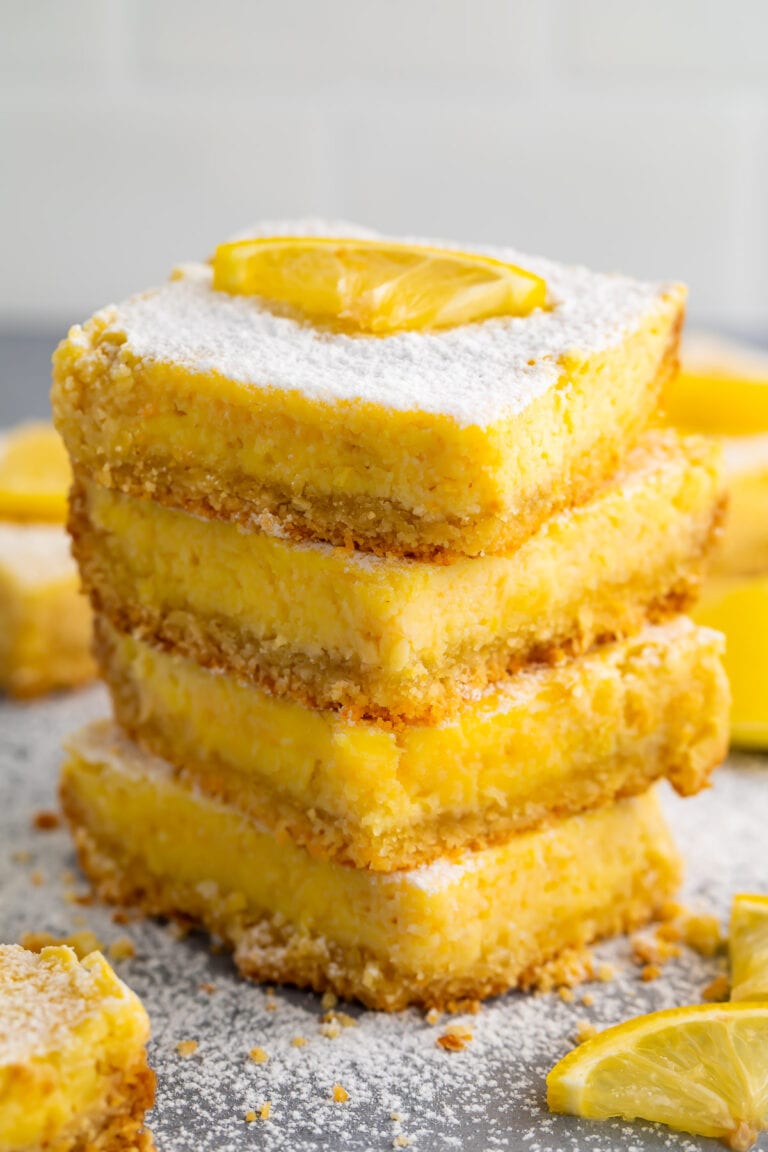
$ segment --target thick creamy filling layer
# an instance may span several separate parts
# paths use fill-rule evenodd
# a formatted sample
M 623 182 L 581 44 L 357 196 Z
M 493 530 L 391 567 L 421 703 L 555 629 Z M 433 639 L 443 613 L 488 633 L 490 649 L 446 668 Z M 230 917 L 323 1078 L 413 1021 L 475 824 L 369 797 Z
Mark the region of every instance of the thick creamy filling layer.
M 571 661 L 523 672 L 464 706 L 442 724 L 388 724 L 350 720 L 340 712 L 316 710 L 154 648 L 99 621 L 102 663 L 121 720 L 159 752 L 189 771 L 229 777 L 225 786 L 248 796 L 249 783 L 306 810 L 353 823 L 372 837 L 472 814 L 557 810 L 558 797 L 583 784 L 614 795 L 635 778 L 666 773 L 681 791 L 697 791 L 724 752 L 728 694 L 720 661 L 721 641 L 717 634 L 697 629 L 683 617 Z
M 612 905 L 623 905 L 647 876 L 657 874 L 662 897 L 677 874 L 678 863 L 655 798 L 651 793 L 590 814 L 569 818 L 547 829 L 518 836 L 499 846 L 411 871 L 385 875 L 341 867 L 314 859 L 290 842 L 280 842 L 240 814 L 184 784 L 162 762 L 142 755 L 112 726 L 97 726 L 72 739 L 63 776 L 64 797 L 72 819 L 86 828 L 121 867 L 135 860 L 155 878 L 193 887 L 219 919 L 227 916 L 243 930 L 261 915 L 277 915 L 297 928 L 349 949 L 362 948 L 384 958 L 403 973 L 434 974 L 469 972 L 501 949 L 525 961 L 547 938 L 558 939 L 563 924 L 571 925 Z
M 700 440 L 678 441 L 674 434 L 656 434 L 633 456 L 618 478 L 584 506 L 554 518 L 512 555 L 459 560 L 449 565 L 376 558 L 325 546 L 302 545 L 214 520 L 204 520 L 126 496 L 84 479 L 77 499 L 84 519 L 74 523 L 91 578 L 118 585 L 124 600 L 151 606 L 165 618 L 182 609 L 204 619 L 225 619 L 276 657 L 293 650 L 311 659 L 325 658 L 375 679 L 400 678 L 405 684 L 441 675 L 444 663 L 473 664 L 473 655 L 490 650 L 498 657 L 500 642 L 506 637 L 510 656 L 524 659 L 529 650 L 607 634 L 670 592 L 699 567 L 710 540 L 722 491 L 716 449 Z

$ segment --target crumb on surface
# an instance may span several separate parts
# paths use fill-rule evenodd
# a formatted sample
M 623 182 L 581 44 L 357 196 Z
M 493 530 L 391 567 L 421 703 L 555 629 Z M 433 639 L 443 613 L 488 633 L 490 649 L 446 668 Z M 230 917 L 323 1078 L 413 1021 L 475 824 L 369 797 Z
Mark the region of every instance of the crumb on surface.
M 436 1025 L 440 1021 L 442 1014 L 437 1008 L 433 1007 L 426 1013 L 425 1019 L 428 1024 L 432 1026 Z
M 567 949 L 537 969 L 530 980 L 523 979 L 520 986 L 524 991 L 534 990 L 540 993 L 552 992 L 561 988 L 572 988 L 582 983 L 594 979 L 595 971 L 593 953 L 588 947 Z
M 345 1088 L 339 1083 L 335 1083 L 332 1090 L 333 1100 L 336 1102 L 346 1102 L 349 1098 L 349 1094 Z
M 197 1040 L 191 1039 L 187 1040 L 181 1041 L 176 1045 L 176 1050 L 179 1055 L 184 1058 L 190 1058 L 198 1049 L 199 1045 Z
M 702 999 L 707 1002 L 720 1002 L 728 1000 L 730 989 L 729 978 L 724 974 L 720 974 L 711 981 L 702 991 Z
M 605 962 L 598 964 L 598 966 L 595 974 L 598 981 L 602 983 L 610 983 L 616 978 L 616 969 L 612 964 Z
M 31 873 L 29 878 L 32 885 L 36 887 L 40 887 L 44 885 L 45 881 L 45 878 L 42 872 L 38 868 Z
M 398 1123 L 402 1121 L 402 1114 L 395 1112 L 390 1112 L 390 1119 L 394 1122 Z
M 261 1106 L 259 1110 L 259 1119 L 264 1120 L 269 1120 L 271 1113 L 271 1101 L 265 1101 Z
M 336 1024 L 343 1028 L 358 1027 L 358 1021 L 352 1016 L 345 1011 L 327 1011 L 321 1018 L 323 1024 Z
M 249 1123 L 254 1122 L 257 1118 L 257 1113 L 253 1110 L 249 1110 L 245 1112 L 244 1118 L 245 1122 Z
M 61 825 L 61 817 L 57 812 L 50 810 L 43 810 L 41 809 L 34 814 L 32 822 L 34 829 L 41 831 L 50 831 L 58 829 Z
M 18 864 L 24 865 L 32 862 L 33 857 L 31 852 L 27 850 L 16 850 L 11 855 L 11 861 Z
M 339 1037 L 341 1033 L 341 1029 L 337 1023 L 324 1023 L 320 1025 L 320 1034 L 324 1037 L 330 1039 L 335 1039 Z
M 661 976 L 662 972 L 661 968 L 658 965 L 649 963 L 643 966 L 641 970 L 640 977 L 642 981 L 647 983 L 656 980 Z
M 108 945 L 108 954 L 111 959 L 118 961 L 135 957 L 136 953 L 136 949 L 134 943 L 127 937 L 120 937 Z
M 327 1012 L 336 1007 L 338 1003 L 338 998 L 334 992 L 328 990 L 322 994 L 321 1005 L 324 1011 Z
M 567 1003 L 573 1002 L 575 998 L 573 990 L 569 987 L 565 986 L 560 986 L 557 991 L 561 1000 Z
M 398 1135 L 393 1138 L 392 1144 L 394 1148 L 404 1148 L 409 1146 L 409 1140 L 406 1136 L 402 1135 Z
M 473 1040 L 473 1033 L 466 1028 L 458 1025 L 450 1028 L 436 1039 L 436 1044 L 447 1051 L 455 1052 L 463 1050 Z
M 633 962 L 642 967 L 652 966 L 659 968 L 670 960 L 681 956 L 681 948 L 677 943 L 655 936 L 637 935 L 631 938 L 631 950 Z
M 291 1043 L 293 1047 L 302 1047 L 306 1046 L 308 1042 L 306 1038 L 300 1035 L 297 1035 L 292 1038 Z
M 263 1047 L 256 1046 L 250 1050 L 249 1055 L 250 1059 L 255 1063 L 259 1064 L 266 1063 L 269 1059 L 268 1054 Z
M 129 923 L 131 918 L 127 911 L 119 909 L 112 913 L 111 919 L 114 924 L 119 925 L 125 925 Z
M 688 946 L 706 958 L 716 954 L 721 948 L 724 942 L 718 918 L 710 914 L 690 914 L 683 922 L 683 938 Z
M 44 947 L 66 945 L 74 950 L 79 960 L 83 959 L 92 952 L 105 950 L 103 943 L 90 930 L 82 930 L 67 936 L 61 937 L 45 931 L 35 931 L 23 933 L 18 943 L 29 951 L 39 953 Z
M 580 1044 L 596 1035 L 598 1031 L 597 1027 L 593 1023 L 583 1020 L 577 1023 L 576 1036 L 576 1042 Z
M 584 994 L 581 998 L 581 1002 L 583 1006 L 588 1007 L 592 1007 L 594 1004 L 594 995 L 588 992 Z

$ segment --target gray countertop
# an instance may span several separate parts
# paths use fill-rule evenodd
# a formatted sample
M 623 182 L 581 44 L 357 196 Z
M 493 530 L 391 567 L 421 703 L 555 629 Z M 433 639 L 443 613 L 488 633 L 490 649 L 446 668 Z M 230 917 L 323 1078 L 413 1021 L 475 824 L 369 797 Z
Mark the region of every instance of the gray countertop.
M 154 922 L 113 923 L 109 908 L 73 904 L 72 891 L 83 891 L 66 830 L 39 832 L 31 826 L 35 811 L 54 806 L 62 736 L 106 708 L 104 692 L 99 687 L 30 704 L 0 703 L 0 938 L 11 942 L 28 930 L 48 930 L 60 936 L 87 926 L 105 943 L 127 934 L 136 946 L 136 958 L 117 962 L 118 972 L 142 996 L 153 1022 L 151 1060 L 159 1075 L 157 1104 L 150 1123 L 160 1152 L 226 1152 L 250 1148 L 299 1152 L 342 1148 L 351 1152 L 391 1149 L 400 1135 L 418 1152 L 445 1150 L 553 1152 L 595 1152 L 715 1149 L 721 1146 L 643 1124 L 591 1123 L 547 1115 L 543 1082 L 548 1069 L 572 1045 L 580 1020 L 602 1027 L 652 1009 L 697 1002 L 705 985 L 724 968 L 722 959 L 707 959 L 687 950 L 653 983 L 642 983 L 624 939 L 600 947 L 596 954 L 616 967 L 615 980 L 588 986 L 595 1003 L 585 1007 L 580 988 L 570 1004 L 556 995 L 499 997 L 465 1020 L 474 1038 L 463 1052 L 446 1053 L 434 1043 L 441 1030 L 414 1011 L 390 1016 L 350 1008 L 358 1024 L 329 1039 L 321 1033 L 321 1001 L 311 994 L 279 989 L 272 995 L 239 979 L 227 955 L 212 954 L 206 939 L 195 934 L 181 940 L 170 927 Z M 768 759 L 736 757 L 720 771 L 713 790 L 683 802 L 664 790 L 665 805 L 687 864 L 686 900 L 726 919 L 733 892 L 767 888 Z M 245 1123 L 244 1114 L 270 1100 L 273 1108 L 269 1120 Z M 198 1040 L 197 1052 L 185 1059 L 175 1050 L 179 1041 Z M 269 1062 L 255 1065 L 247 1055 L 256 1044 L 269 1052 Z M 347 1103 L 333 1103 L 330 1090 L 337 1081 L 350 1093 Z M 298 1035 L 308 1041 L 300 1048 L 291 1042 Z

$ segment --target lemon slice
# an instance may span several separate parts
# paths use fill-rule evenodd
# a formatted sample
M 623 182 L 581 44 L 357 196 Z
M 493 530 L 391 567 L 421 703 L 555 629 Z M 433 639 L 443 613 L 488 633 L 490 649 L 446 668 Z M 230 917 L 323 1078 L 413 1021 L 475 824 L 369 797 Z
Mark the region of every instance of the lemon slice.
M 760 1000 L 768 1002 L 768 895 L 739 894 L 734 897 L 731 916 L 730 932 L 731 1001 L 747 1001 Z
M 582 1044 L 557 1064 L 547 1078 L 549 1109 L 594 1119 L 614 1117 L 655 1121 L 692 1134 L 724 1139 L 730 1147 L 742 1152 L 751 1147 L 760 1131 L 768 1125 L 768 1004 L 730 1004 L 718 1005 L 706 1004 L 668 1010 L 638 1017 L 603 1032 Z
M 312 318 L 344 325 L 359 331 L 384 336 L 398 331 L 443 328 L 501 316 L 523 316 L 546 303 L 546 283 L 531 272 L 486 256 L 386 241 L 313 237 L 270 237 L 229 242 L 218 247 L 213 259 L 213 288 L 235 294 L 253 294 L 299 309 Z
M 28 521 L 63 522 L 66 516 L 67 493 L 71 480 L 70 464 L 63 443 L 53 427 L 44 423 L 29 423 L 0 436 L 0 519 Z

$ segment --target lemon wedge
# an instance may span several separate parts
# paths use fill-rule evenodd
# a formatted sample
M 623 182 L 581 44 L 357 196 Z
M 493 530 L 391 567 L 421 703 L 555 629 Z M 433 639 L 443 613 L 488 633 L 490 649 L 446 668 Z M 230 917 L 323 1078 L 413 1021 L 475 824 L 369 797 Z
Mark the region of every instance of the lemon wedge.
M 601 1033 L 579 1046 L 556 1065 L 547 1078 L 549 1109 L 593 1119 L 615 1118 L 652 1120 L 692 1134 L 723 1139 L 732 1149 L 742 1152 L 751 1147 L 760 1131 L 768 1125 L 768 1004 L 734 1003 L 722 1005 L 705 1004 L 662 1011 L 635 1018 Z
M 66 516 L 67 494 L 71 479 L 70 465 L 62 440 L 50 424 L 36 422 L 23 425 L 0 435 L 0 519 L 26 521 L 63 522 Z
M 731 1001 L 748 1001 L 761 1000 L 768 1003 L 768 895 L 738 894 L 733 899 L 730 930 Z
M 218 247 L 213 258 L 213 288 L 235 294 L 254 294 L 298 309 L 311 318 L 382 336 L 400 331 L 444 328 L 501 316 L 522 316 L 546 304 L 546 282 L 531 272 L 489 257 L 436 248 L 387 241 L 315 237 L 270 237 L 229 242 Z

